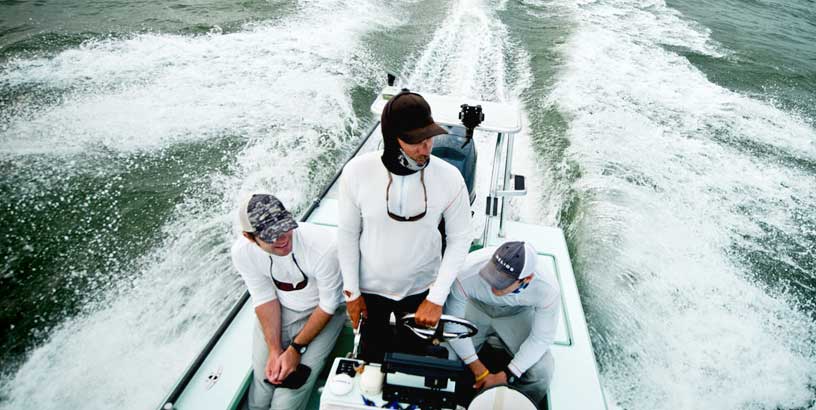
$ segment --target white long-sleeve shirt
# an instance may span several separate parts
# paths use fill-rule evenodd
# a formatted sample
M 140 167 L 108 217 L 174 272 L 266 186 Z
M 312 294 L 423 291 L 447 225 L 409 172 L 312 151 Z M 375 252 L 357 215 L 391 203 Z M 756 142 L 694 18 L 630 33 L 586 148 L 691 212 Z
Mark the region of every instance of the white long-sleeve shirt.
M 489 247 L 470 253 L 452 288 L 445 305 L 445 313 L 454 316 L 464 318 L 468 300 L 476 301 L 488 307 L 495 307 L 499 310 L 509 307 L 529 307 L 534 309 L 532 327 L 528 336 L 514 356 L 508 367 L 518 378 L 532 366 L 540 360 L 550 347 L 555 339 L 560 311 L 560 291 L 554 272 L 539 268 L 534 273 L 534 277 L 527 287 L 519 292 L 501 296 L 494 295 L 490 286 L 478 273 L 490 259 L 497 247 Z M 460 358 L 468 365 L 478 358 L 471 338 L 450 340 L 451 346 Z
M 335 236 L 331 228 L 300 222 L 298 228 L 293 231 L 292 251 L 289 255 L 281 256 L 269 254 L 251 241 L 243 237 L 237 239 L 231 250 L 233 263 L 246 284 L 255 307 L 276 299 L 286 308 L 297 311 L 313 310 L 318 305 L 325 313 L 332 314 L 342 301 L 342 280 L 336 255 Z M 308 280 L 307 286 L 301 290 L 281 291 L 274 284 L 273 277 L 280 282 L 296 284 L 302 281 L 301 268 Z
M 396 300 L 431 289 L 426 299 L 442 306 L 469 249 L 472 238 L 471 217 L 468 192 L 462 177 L 457 169 L 440 158 L 433 157 L 424 171 L 424 180 L 427 191 L 427 213 L 421 220 L 410 222 L 395 221 L 388 216 L 386 206 L 386 189 L 388 185 L 388 172 L 380 159 L 382 151 L 364 154 L 354 159 L 345 166 L 340 181 L 338 243 L 338 253 L 343 279 L 343 289 L 351 293 L 350 299 L 354 299 L 363 291 Z M 403 216 L 419 215 L 425 207 L 420 172 L 405 176 L 392 174 L 389 207 L 392 213 Z M 443 257 L 441 253 L 441 236 L 437 227 L 444 216 L 447 246 Z

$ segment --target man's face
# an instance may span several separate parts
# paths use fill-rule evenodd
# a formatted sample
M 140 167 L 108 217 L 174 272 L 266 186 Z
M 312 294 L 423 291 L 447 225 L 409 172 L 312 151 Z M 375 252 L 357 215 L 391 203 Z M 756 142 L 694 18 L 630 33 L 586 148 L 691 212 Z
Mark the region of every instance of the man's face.
M 419 165 L 422 166 L 428 162 L 433 146 L 433 137 L 424 140 L 416 144 L 408 144 L 398 137 L 397 140 L 402 150 Z
M 532 279 L 532 275 L 522 280 L 518 280 L 508 287 L 504 289 L 498 290 L 494 288 L 491 288 L 492 293 L 496 296 L 503 296 L 511 293 L 518 289 L 523 284 L 529 283 Z
M 262 240 L 257 236 L 253 237 L 256 244 L 263 250 L 268 253 L 278 256 L 285 256 L 292 252 L 292 242 L 293 230 L 290 230 L 277 237 L 275 241 L 271 243 L 266 242 Z

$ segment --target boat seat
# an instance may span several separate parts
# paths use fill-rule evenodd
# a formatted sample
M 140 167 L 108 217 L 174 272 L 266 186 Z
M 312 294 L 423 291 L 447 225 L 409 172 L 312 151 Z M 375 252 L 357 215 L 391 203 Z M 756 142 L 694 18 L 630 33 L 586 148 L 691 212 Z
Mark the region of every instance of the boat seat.
M 468 190 L 470 204 L 472 205 L 475 199 L 476 194 L 474 190 L 476 173 L 476 161 L 477 157 L 475 145 L 472 141 L 464 145 L 467 140 L 463 137 L 455 134 L 442 134 L 434 137 L 434 146 L 432 150 L 432 155 L 440 158 L 457 168 L 462 175 Z

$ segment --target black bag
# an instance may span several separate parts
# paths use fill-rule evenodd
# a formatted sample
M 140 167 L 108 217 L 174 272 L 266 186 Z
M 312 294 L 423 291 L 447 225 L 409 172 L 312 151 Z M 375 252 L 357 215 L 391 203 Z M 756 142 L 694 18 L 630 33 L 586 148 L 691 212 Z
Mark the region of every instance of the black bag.
M 266 383 L 279 388 L 297 389 L 304 385 L 308 379 L 310 375 L 311 371 L 310 367 L 303 364 L 298 364 L 296 370 L 287 376 L 282 383 L 277 385 L 272 383 L 267 379 L 264 379 Z

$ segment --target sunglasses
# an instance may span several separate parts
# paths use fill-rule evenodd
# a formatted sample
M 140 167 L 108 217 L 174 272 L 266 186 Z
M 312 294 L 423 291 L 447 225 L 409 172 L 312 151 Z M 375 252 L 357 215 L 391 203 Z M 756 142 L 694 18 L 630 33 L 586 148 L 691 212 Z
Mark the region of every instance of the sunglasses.
M 297 267 L 302 276 L 303 280 L 295 284 L 288 283 L 279 281 L 274 278 L 272 267 L 273 267 L 273 260 L 270 255 L 270 275 L 275 285 L 279 290 L 287 292 L 301 290 L 305 288 L 308 284 L 308 279 L 303 271 L 299 265 L 295 257 L 294 252 L 292 252 L 291 255 L 296 267 Z
M 426 215 L 427 211 L 427 190 L 424 181 L 424 169 L 422 169 L 420 173 L 420 180 L 423 188 L 424 200 L 424 210 L 420 214 L 413 216 L 401 216 L 394 213 L 390 211 L 389 204 L 390 195 L 389 197 L 390 189 L 393 179 L 391 174 L 389 170 L 388 175 L 389 181 L 386 190 L 386 201 L 387 213 L 389 217 L 396 221 L 401 222 L 411 222 L 416 221 L 422 219 Z

